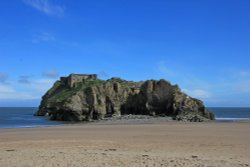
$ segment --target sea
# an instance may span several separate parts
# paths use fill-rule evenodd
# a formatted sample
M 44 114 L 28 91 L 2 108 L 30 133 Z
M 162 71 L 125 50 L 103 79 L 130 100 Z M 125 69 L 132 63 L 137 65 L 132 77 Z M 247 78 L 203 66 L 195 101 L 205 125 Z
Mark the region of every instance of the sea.
M 64 124 L 63 122 L 55 121 L 50 121 L 48 117 L 34 116 L 34 114 L 38 109 L 39 108 L 31 107 L 0 107 L 0 128 L 25 128 L 38 127 L 55 126 L 59 126 Z
M 208 107 L 208 110 L 214 113 L 215 115 L 216 120 L 222 122 L 227 122 L 244 121 L 250 121 L 250 107 Z
M 0 107 L 0 128 L 28 128 L 37 127 L 56 126 L 60 126 L 66 124 L 65 122 L 56 121 L 52 121 L 48 119 L 50 118 L 44 117 L 34 116 L 34 114 L 37 110 L 37 108 L 33 107 Z M 218 122 L 226 122 L 245 121 L 250 121 L 250 108 L 241 108 L 233 107 L 235 108 L 215 107 L 210 107 L 209 110 L 215 114 L 216 120 Z

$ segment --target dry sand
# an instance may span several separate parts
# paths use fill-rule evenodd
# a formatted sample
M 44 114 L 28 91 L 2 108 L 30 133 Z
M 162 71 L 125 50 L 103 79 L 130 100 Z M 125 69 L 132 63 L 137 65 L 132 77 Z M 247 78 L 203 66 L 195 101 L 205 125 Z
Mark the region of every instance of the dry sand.
M 115 166 L 139 167 L 144 166 L 170 166 L 183 167 L 181 166 L 199 167 L 214 167 L 212 166 L 225 167 L 229 166 L 234 167 L 250 166 L 250 123 L 191 123 L 169 122 L 166 123 L 128 125 L 114 124 L 116 125 L 93 124 L 40 128 L 12 129 L 0 129 L 0 167 L 17 166 L 29 167 L 71 166 L 75 166 L 79 167 L 90 166 L 96 167 Z

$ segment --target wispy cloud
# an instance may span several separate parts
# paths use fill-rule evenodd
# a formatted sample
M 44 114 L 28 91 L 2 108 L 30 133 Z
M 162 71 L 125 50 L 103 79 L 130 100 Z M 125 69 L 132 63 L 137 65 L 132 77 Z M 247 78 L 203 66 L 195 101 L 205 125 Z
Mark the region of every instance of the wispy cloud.
M 47 78 L 57 78 L 59 75 L 57 71 L 53 69 L 51 70 L 49 70 L 42 73 L 43 76 Z
M 21 100 L 19 99 L 24 100 L 32 100 L 40 98 L 38 97 L 26 92 L 21 92 L 17 91 L 9 86 L 6 86 L 0 85 L 0 100 Z
M 207 99 L 212 97 L 212 94 L 209 92 L 205 90 L 200 89 L 196 89 L 192 90 L 183 89 L 183 91 L 192 97 L 196 98 Z
M 229 72 L 233 74 L 231 74 L 234 79 L 241 79 L 250 78 L 250 71 L 246 70 L 233 70 L 235 71 L 231 71 Z
M 234 87 L 236 91 L 243 93 L 250 93 L 250 71 L 244 70 L 240 70 L 242 71 L 238 71 L 234 73 L 233 78 L 234 82 L 232 83 L 234 83 Z
M 54 35 L 50 34 L 52 33 L 44 32 L 39 32 L 41 33 L 37 33 L 33 35 L 32 43 L 33 42 L 34 43 L 47 42 L 51 41 L 55 41 L 55 39 Z
M 23 0 L 23 1 L 26 5 L 30 6 L 39 11 L 49 16 L 62 17 L 64 15 L 64 11 L 65 11 L 63 7 L 59 5 L 55 4 L 54 5 L 51 1 L 47 0 Z
M 22 75 L 21 77 L 20 75 L 18 82 L 22 84 L 29 84 L 32 82 L 30 80 L 31 76 L 26 75 Z
M 237 90 L 242 93 L 250 93 L 250 78 L 249 80 L 243 81 L 240 82 L 236 84 L 236 88 L 235 86 L 236 90 Z
M 12 93 L 15 91 L 13 89 L 7 86 L 1 85 L 0 86 L 0 94 L 7 93 Z
M 0 72 L 0 83 L 6 83 L 6 82 L 8 78 L 8 74 L 6 73 Z
M 56 79 L 44 78 L 36 78 L 35 76 L 29 75 L 22 75 L 16 80 L 12 79 L 8 80 L 8 84 L 2 83 L 0 83 L 0 104 L 2 105 L 6 103 L 15 104 L 19 103 L 22 104 L 32 101 L 36 103 L 35 105 L 38 104 L 41 98 L 52 86 Z
M 250 72 L 249 71 L 245 71 L 243 70 L 239 72 L 238 75 L 240 77 L 250 77 Z
M 41 79 L 33 81 L 31 88 L 39 94 L 42 95 L 46 93 L 53 85 L 55 81 L 55 79 Z
M 26 76 L 22 76 L 19 78 L 24 80 L 23 81 L 17 80 L 17 82 L 13 81 L 8 84 L 8 85 L 0 83 L 0 100 L 4 100 L 6 101 L 10 100 L 14 101 L 27 100 L 40 100 L 42 96 L 43 95 L 50 89 L 55 81 L 55 79 L 46 79 L 42 78 L 38 79 L 30 79 L 30 76 L 28 76 L 28 79 Z

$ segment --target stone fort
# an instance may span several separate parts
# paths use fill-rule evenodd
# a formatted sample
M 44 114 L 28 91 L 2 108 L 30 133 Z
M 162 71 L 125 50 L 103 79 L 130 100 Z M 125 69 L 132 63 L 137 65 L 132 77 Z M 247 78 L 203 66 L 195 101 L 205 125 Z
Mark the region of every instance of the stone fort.
M 61 82 L 70 87 L 71 88 L 76 87 L 78 83 L 80 83 L 86 81 L 92 81 L 97 80 L 97 75 L 95 74 L 71 74 L 67 77 L 62 77 L 60 78 Z

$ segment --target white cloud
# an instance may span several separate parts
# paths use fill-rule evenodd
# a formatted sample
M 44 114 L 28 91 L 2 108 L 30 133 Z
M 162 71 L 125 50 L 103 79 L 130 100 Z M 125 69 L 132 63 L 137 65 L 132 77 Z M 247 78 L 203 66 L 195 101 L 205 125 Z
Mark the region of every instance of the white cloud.
M 191 97 L 204 99 L 211 98 L 212 94 L 209 92 L 205 90 L 199 89 L 190 90 L 186 89 L 183 89 L 184 92 L 191 96 Z
M 235 84 L 235 90 L 240 92 L 243 93 L 250 93 L 250 80 L 241 80 L 243 81 L 239 81 L 239 82 Z
M 60 17 L 64 15 L 64 8 L 62 6 L 50 3 L 52 2 L 48 0 L 23 0 L 23 2 L 27 5 L 28 5 L 41 12 L 49 16 L 53 16 Z
M 39 93 L 40 95 L 41 96 L 52 87 L 55 81 L 54 79 L 41 79 L 33 81 L 32 85 L 31 86 L 32 89 L 36 91 L 37 91 L 38 95 Z
M 55 81 L 56 80 L 50 79 L 39 79 L 37 80 L 29 80 L 29 84 L 24 84 L 19 82 L 19 80 L 15 82 L 10 82 L 12 83 L 8 85 L 0 84 L 0 100 L 4 101 L 8 100 L 7 101 L 11 100 L 14 101 L 33 100 L 39 100 L 52 86 Z
M 249 77 L 250 76 L 250 72 L 248 71 L 240 71 L 239 74 L 240 77 Z
M 25 92 L 21 92 L 17 91 L 12 88 L 8 86 L 6 86 L 0 85 L 0 100 L 31 100 L 40 98 L 38 97 Z
M 0 94 L 11 93 L 15 92 L 12 88 L 8 87 L 9 86 L 0 85 Z
M 0 83 L 5 83 L 6 82 L 8 78 L 8 74 L 6 73 L 0 72 Z
M 59 75 L 57 71 L 52 69 L 53 70 L 49 70 L 42 73 L 43 76 L 47 78 L 57 78 Z
M 236 70 L 232 72 L 234 80 L 235 79 L 240 79 L 249 78 L 250 76 L 250 71 L 246 70 Z
M 227 81 L 232 85 L 230 86 L 234 89 L 233 90 L 239 93 L 249 93 L 250 91 L 250 71 L 248 70 L 236 70 L 238 71 L 234 71 L 232 76 L 231 81 Z
M 30 84 L 30 80 L 31 76 L 25 75 L 21 75 L 23 76 L 19 76 L 19 78 L 18 82 L 22 84 Z
M 33 100 L 38 99 L 41 97 L 31 95 L 31 94 L 19 92 L 13 92 L 15 93 L 2 94 L 0 95 L 0 99 L 9 100 Z
M 33 35 L 32 43 L 33 42 L 34 43 L 47 42 L 51 41 L 55 41 L 55 39 L 54 35 L 51 34 L 47 32 L 39 32 L 41 33 L 37 33 Z

